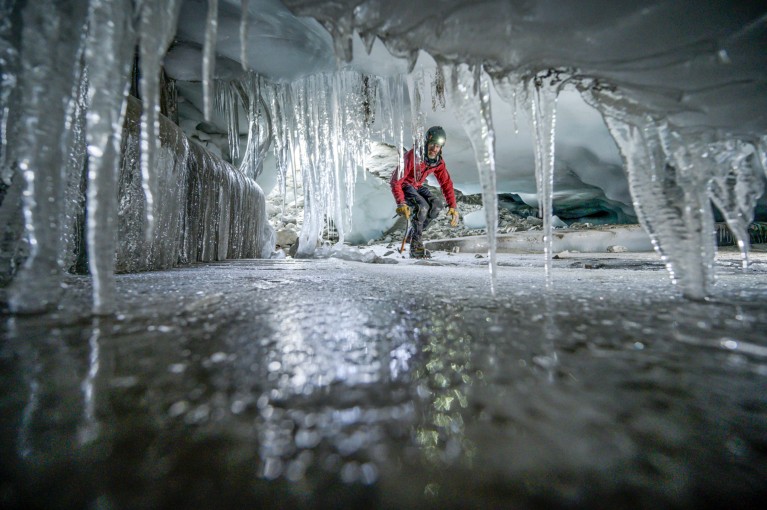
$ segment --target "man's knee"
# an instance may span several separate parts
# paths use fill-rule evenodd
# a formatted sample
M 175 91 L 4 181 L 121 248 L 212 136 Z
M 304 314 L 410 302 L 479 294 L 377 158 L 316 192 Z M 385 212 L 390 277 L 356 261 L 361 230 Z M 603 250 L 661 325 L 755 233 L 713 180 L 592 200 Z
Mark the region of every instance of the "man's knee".
M 428 206 L 419 205 L 415 207 L 414 215 L 421 224 L 429 217 L 430 211 Z
M 430 219 L 434 219 L 438 216 L 440 211 L 444 206 L 445 202 L 437 197 L 432 197 L 429 201 L 429 205 L 428 216 Z

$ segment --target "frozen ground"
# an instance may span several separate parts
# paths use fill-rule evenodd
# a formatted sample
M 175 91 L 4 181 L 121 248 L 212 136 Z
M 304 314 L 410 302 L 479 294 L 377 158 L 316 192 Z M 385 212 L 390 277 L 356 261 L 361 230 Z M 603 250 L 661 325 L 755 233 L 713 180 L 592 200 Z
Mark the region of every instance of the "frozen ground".
M 767 253 L 758 246 L 750 272 L 742 274 L 737 253 L 723 249 L 718 262 L 718 282 L 708 302 L 681 299 L 655 254 L 566 253 L 554 260 L 552 287 L 545 289 L 541 254 L 499 254 L 497 296 L 489 295 L 487 258 L 437 251 L 429 262 L 401 258 L 384 245 L 345 250 L 378 253 L 371 264 L 339 259 L 230 261 L 156 272 L 117 276 L 118 312 L 114 317 L 89 317 L 89 278 L 67 276 L 68 298 L 55 315 L 0 317 L 0 505 L 4 508 L 602 508 L 753 508 L 767 496 L 767 284 Z

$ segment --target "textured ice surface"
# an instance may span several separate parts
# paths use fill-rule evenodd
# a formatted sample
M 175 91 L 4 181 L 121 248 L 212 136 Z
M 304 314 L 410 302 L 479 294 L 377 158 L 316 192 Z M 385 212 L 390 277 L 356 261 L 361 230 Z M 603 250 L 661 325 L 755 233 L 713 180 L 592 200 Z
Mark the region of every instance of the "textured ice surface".
M 745 508 L 762 500 L 767 477 L 765 395 L 767 373 L 765 253 L 756 253 L 750 275 L 740 272 L 737 251 L 719 260 L 720 277 L 708 303 L 680 299 L 669 285 L 662 265 L 657 259 L 620 256 L 554 259 L 554 286 L 546 287 L 540 255 L 499 255 L 496 298 L 488 292 L 486 259 L 440 253 L 434 261 L 381 265 L 340 260 L 226 261 L 173 270 L 117 276 L 116 316 L 93 319 L 82 315 L 89 301 L 89 279 L 68 277 L 69 298 L 60 312 L 40 318 L 6 317 L 0 320 L 0 412 L 5 508 L 54 505 L 64 509 L 103 505 L 120 508 L 242 507 L 269 505 L 296 508 L 595 508 Z M 427 298 L 413 290 L 414 279 L 428 289 Z

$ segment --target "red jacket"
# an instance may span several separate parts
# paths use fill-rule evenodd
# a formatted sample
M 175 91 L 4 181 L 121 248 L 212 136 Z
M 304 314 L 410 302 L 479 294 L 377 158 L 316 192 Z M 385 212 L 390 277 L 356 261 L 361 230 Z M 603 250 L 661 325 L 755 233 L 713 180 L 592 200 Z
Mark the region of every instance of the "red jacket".
M 411 185 L 417 189 L 421 187 L 429 175 L 434 174 L 439 183 L 440 187 L 449 207 L 453 208 L 457 207 L 453 185 L 451 178 L 448 172 L 443 158 L 440 156 L 439 161 L 436 165 L 430 166 L 424 161 L 420 161 L 417 170 L 414 167 L 414 151 L 412 149 L 404 155 L 405 170 L 401 178 L 398 179 L 399 166 L 395 169 L 391 177 L 390 184 L 393 195 L 397 204 L 405 203 L 405 198 L 402 187 L 407 184 Z

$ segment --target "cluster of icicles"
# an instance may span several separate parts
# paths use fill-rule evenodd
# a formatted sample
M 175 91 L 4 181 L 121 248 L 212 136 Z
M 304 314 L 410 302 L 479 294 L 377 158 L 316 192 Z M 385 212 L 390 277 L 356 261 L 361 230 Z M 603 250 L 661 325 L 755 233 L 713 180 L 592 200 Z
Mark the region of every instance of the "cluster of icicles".
M 19 311 L 42 309 L 60 300 L 63 262 L 72 198 L 67 191 L 83 160 L 70 152 L 79 136 L 86 141 L 88 166 L 87 199 L 87 246 L 94 285 L 94 312 L 101 313 L 111 310 L 114 279 L 116 184 L 127 86 L 135 44 L 139 47 L 142 70 L 141 171 L 146 204 L 147 236 L 153 235 L 157 190 L 156 159 L 159 136 L 159 70 L 164 51 L 173 37 L 181 0 L 109 0 L 73 1 L 41 0 L 23 11 L 22 56 L 9 43 L 0 48 L 3 68 L 19 70 L 17 75 L 3 71 L 0 163 L 5 183 L 11 182 L 11 153 L 24 180 L 23 225 L 31 250 L 11 289 L 11 306 Z M 341 243 L 350 226 L 354 184 L 362 166 L 374 122 L 388 141 L 402 150 L 406 123 L 414 135 L 413 146 L 422 147 L 425 99 L 430 91 L 432 109 L 449 103 L 463 124 L 473 146 L 482 187 L 489 238 L 491 292 L 496 288 L 495 242 L 497 213 L 494 137 L 490 99 L 491 79 L 480 64 L 439 64 L 430 77 L 426 72 L 383 78 L 347 71 L 306 77 L 289 84 L 269 84 L 251 74 L 239 83 L 215 87 L 214 72 L 217 1 L 210 2 L 202 71 L 206 117 L 216 103 L 229 117 L 232 133 L 236 130 L 237 97 L 246 105 L 250 128 L 247 147 L 241 156 L 233 134 L 230 151 L 245 175 L 256 178 L 271 139 L 283 189 L 289 175 L 302 175 L 306 216 L 299 242 L 299 255 L 310 256 L 325 226 L 332 225 Z M 685 296 L 704 299 L 713 280 L 715 241 L 711 200 L 723 213 L 740 246 L 747 267 L 748 228 L 757 199 L 762 193 L 766 161 L 767 137 L 753 140 L 723 140 L 703 133 L 685 134 L 661 120 L 644 114 L 641 107 L 612 89 L 583 79 L 576 82 L 559 72 L 492 76 L 492 83 L 502 98 L 531 112 L 540 212 L 544 222 L 546 284 L 551 284 L 551 235 L 556 97 L 563 86 L 577 86 L 586 100 L 601 111 L 623 155 L 637 215 Z M 10 150 L 6 135 L 11 102 L 19 98 L 23 118 Z M 10 6 L 4 2 L 0 35 L 3 42 L 10 40 Z M 77 118 L 84 118 L 81 129 L 72 129 Z M 245 15 L 240 34 L 246 39 Z

